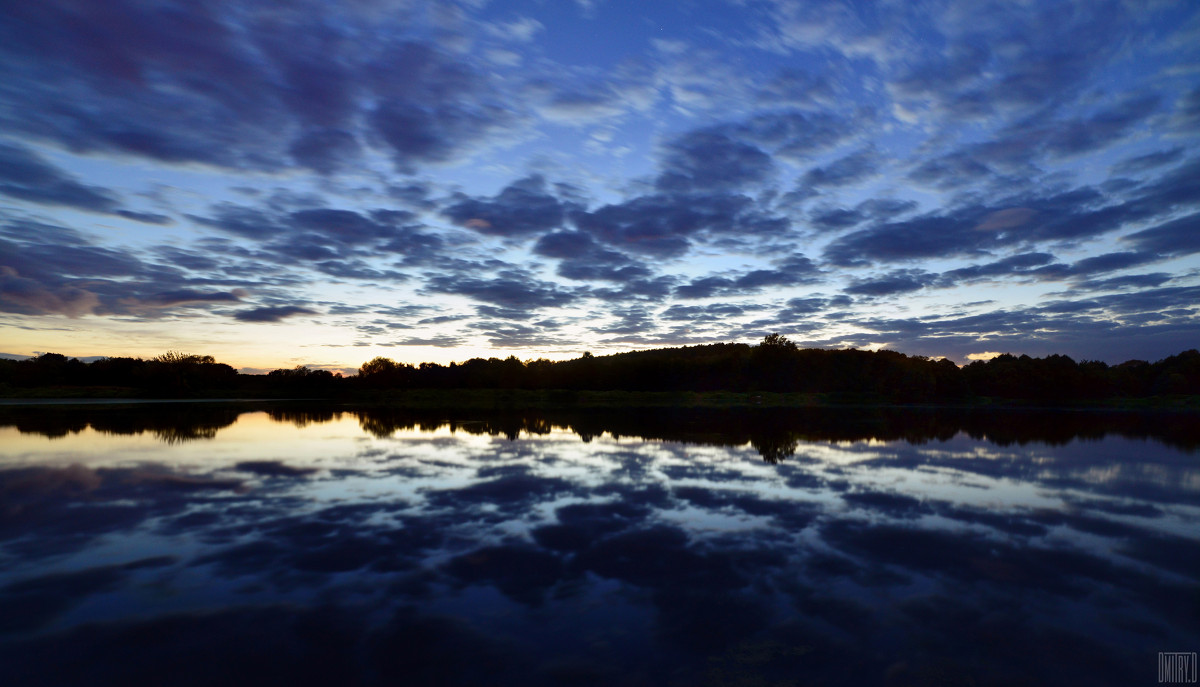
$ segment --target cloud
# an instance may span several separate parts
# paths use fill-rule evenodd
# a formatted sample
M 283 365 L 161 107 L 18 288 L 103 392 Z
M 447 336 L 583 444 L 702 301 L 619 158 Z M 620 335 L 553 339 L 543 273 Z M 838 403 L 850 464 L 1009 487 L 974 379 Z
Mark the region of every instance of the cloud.
M 0 144 L 0 193 L 18 199 L 48 205 L 56 205 L 101 212 L 112 212 L 117 204 L 116 196 L 106 189 L 81 184 L 56 168 L 48 164 L 28 149 Z
M 276 76 L 274 85 L 279 89 L 278 97 L 289 113 L 296 117 L 304 131 L 295 141 L 312 141 L 328 135 L 324 141 L 325 147 L 345 145 L 332 140 L 345 130 L 356 113 L 356 99 L 363 95 L 363 84 L 353 71 L 353 61 L 345 52 L 350 48 L 336 30 L 321 24 L 334 17 L 296 13 L 291 15 L 281 14 L 268 21 L 277 31 L 263 30 L 253 36 L 253 47 L 269 58 L 269 66 L 274 69 Z M 372 44 L 360 39 L 358 46 L 361 53 L 371 54 Z M 342 22 L 351 18 L 343 13 Z M 248 28 L 260 28 L 252 23 Z
M 311 267 L 331 276 L 380 282 L 402 282 L 410 278 L 406 273 L 370 264 L 377 258 L 402 254 L 404 266 L 428 263 L 441 259 L 445 239 L 416 222 L 417 215 L 407 210 L 382 209 L 363 212 L 324 207 L 309 207 L 288 212 L 286 208 L 245 206 L 226 202 L 212 206 L 210 216 L 188 215 L 193 222 L 258 242 L 260 249 L 252 254 L 256 261 L 267 261 L 283 266 Z M 227 244 L 214 251 L 250 255 L 244 247 Z
M 139 566 L 160 567 L 172 559 L 147 559 L 143 562 L 137 561 L 125 565 L 96 567 L 68 573 L 55 573 L 16 582 L 0 588 L 0 607 L 3 611 L 4 620 L 0 622 L 0 634 L 15 634 L 41 630 L 49 626 L 62 615 L 85 601 L 92 595 L 110 592 L 122 586 Z
M 1066 118 L 1055 118 L 1053 108 L 1048 108 L 1031 117 L 1009 122 L 987 140 L 962 146 L 915 164 L 910 170 L 909 179 L 940 189 L 955 189 L 981 184 L 993 184 L 999 189 L 1015 185 L 1040 172 L 1040 167 L 1059 159 L 1091 153 L 1119 145 L 1139 131 L 1139 126 L 1160 110 L 1160 96 L 1134 93 L 1107 107 L 1085 115 Z M 1141 161 L 1142 165 L 1153 164 L 1150 159 Z
M 583 86 L 575 86 L 568 90 L 555 92 L 540 110 L 542 116 L 552 121 L 572 124 L 597 123 L 609 120 L 622 114 L 626 105 L 622 101 L 619 94 L 606 84 L 592 84 Z
M 620 62 L 607 71 L 600 72 L 586 67 L 540 64 L 546 69 L 526 83 L 522 93 L 523 99 L 534 104 L 540 116 L 551 123 L 572 126 L 596 125 L 602 128 L 589 130 L 589 138 L 593 147 L 614 152 L 619 146 L 612 144 L 613 129 L 627 114 L 648 113 L 663 97 L 660 88 L 662 76 L 653 61 L 632 59 Z
M 591 329 L 597 333 L 622 335 L 639 334 L 652 331 L 656 328 L 656 321 L 644 307 L 638 306 L 615 314 L 616 321 L 608 324 L 592 326 Z
M 448 160 L 523 119 L 492 84 L 490 76 L 433 43 L 394 38 L 413 35 L 415 14 L 401 9 L 383 14 L 366 4 L 314 11 L 238 11 L 226 5 L 163 6 L 116 0 L 102 8 L 71 8 L 54 2 L 20 12 L 0 38 L 0 53 L 10 66 L 2 123 L 7 131 L 51 141 L 78 153 L 110 152 L 171 163 L 196 162 L 236 169 L 277 170 L 296 163 L 322 174 L 333 174 L 358 158 L 365 142 L 387 149 L 402 169 Z
M 318 471 L 314 468 L 299 468 L 287 465 L 280 461 L 245 461 L 235 464 L 234 469 L 267 478 L 284 477 L 298 477 L 310 475 Z
M 719 193 L 657 194 L 636 197 L 622 203 L 606 205 L 593 210 L 574 213 L 572 217 L 576 227 L 617 248 L 658 257 L 671 257 L 685 254 L 691 247 L 693 241 L 729 236 L 771 238 L 785 235 L 791 226 L 785 218 L 769 214 L 748 196 Z
M 9 312 L 32 315 L 60 314 L 75 317 L 93 313 L 101 304 L 97 294 L 80 288 L 68 286 L 49 287 L 33 279 L 21 277 L 15 269 L 6 265 L 0 265 L 0 309 Z
M 533 249 L 535 253 L 543 256 L 564 259 L 571 259 L 577 256 L 594 252 L 598 246 L 591 235 L 581 232 L 572 232 L 564 231 L 547 234 L 541 237 Z
M 74 316 L 118 307 L 118 298 L 134 295 L 149 277 L 156 276 L 166 281 L 176 276 L 166 270 L 156 271 L 128 253 L 96 245 L 74 230 L 59 226 L 27 221 L 13 221 L 0 226 L 0 267 L 3 271 L 5 302 L 18 312 L 67 314 Z M 108 308 L 100 308 L 102 301 Z
M 920 290 L 935 283 L 938 276 L 915 268 L 914 270 L 898 270 L 879 277 L 870 277 L 856 280 L 844 290 L 848 294 L 868 296 L 886 296 L 912 292 Z
M 843 295 L 838 297 L 830 298 L 815 296 L 794 298 L 787 301 L 784 308 L 777 313 L 777 321 L 781 323 L 793 323 L 801 321 L 811 320 L 812 316 L 832 308 L 839 308 L 849 306 L 852 299 L 848 296 Z
M 322 208 L 297 211 L 289 214 L 286 222 L 290 227 L 318 235 L 324 240 L 346 244 L 357 244 L 393 237 L 395 223 L 411 220 L 414 216 L 410 213 L 402 211 L 390 211 L 385 214 L 376 213 L 375 218 L 369 219 L 356 212 L 346 210 Z
M 169 216 L 157 213 L 143 212 L 128 210 L 117 210 L 112 214 L 128 219 L 146 224 L 163 225 L 167 225 L 171 224 L 175 221 Z
M 450 335 L 439 335 L 430 337 L 410 337 L 392 341 L 382 344 L 376 345 L 393 346 L 429 346 L 441 348 L 456 348 L 464 344 L 464 339 L 458 336 Z
M 836 95 L 835 85 L 827 72 L 817 73 L 791 68 L 784 68 L 758 87 L 757 97 L 760 102 L 769 105 L 812 107 L 832 103 Z
M 361 153 L 361 146 L 353 133 L 340 129 L 316 128 L 299 135 L 290 144 L 288 150 L 293 159 L 299 164 L 324 175 L 330 175 L 350 165 Z
M 1071 266 L 1070 271 L 1071 275 L 1089 275 L 1126 269 L 1139 266 L 1157 260 L 1156 256 L 1127 251 L 1108 253 L 1079 260 Z
M 861 182 L 876 174 L 881 160 L 879 153 L 873 148 L 868 147 L 860 150 L 838 159 L 824 166 L 811 168 L 800 177 L 800 184 L 807 187 L 843 186 Z
M 968 18 L 963 7 L 951 10 L 942 25 L 948 45 L 912 67 L 895 72 L 888 87 L 900 101 L 918 106 L 930 101 L 942 117 L 982 119 L 999 113 L 1036 109 L 1054 110 L 1084 88 L 1089 75 L 1120 55 L 1118 47 L 1138 20 L 1124 6 L 1113 1 L 1066 9 L 1042 5 L 1027 12 L 1015 12 L 1003 2 L 972 8 Z
M 1094 289 L 1115 287 L 1122 283 L 1126 286 L 1134 286 L 1142 277 L 1124 277 L 1122 281 L 1109 280 L 1102 282 L 1084 279 L 1095 275 L 1137 267 L 1161 260 L 1162 257 L 1151 252 L 1133 251 L 1107 253 L 1086 258 L 1069 265 L 1055 261 L 1054 255 L 1038 252 L 1022 253 L 989 263 L 950 270 L 928 284 L 939 287 L 951 287 L 963 283 L 970 283 L 1015 277 L 1028 281 L 1054 281 L 1072 279 L 1076 288 Z M 1162 281 L 1157 277 L 1146 275 L 1149 281 Z
M 917 208 L 917 203 L 912 200 L 906 200 L 887 198 L 875 198 L 861 202 L 856 208 L 864 212 L 874 219 L 889 219 L 897 215 L 904 214 Z
M 244 322 L 258 323 L 277 322 L 289 317 L 306 314 L 318 314 L 313 310 L 299 306 L 266 306 L 237 312 L 233 314 L 234 319 Z
M 533 247 L 534 254 L 561 259 L 557 272 L 562 277 L 574 280 L 608 281 L 622 283 L 635 283 L 654 276 L 647 266 L 616 251 L 603 248 L 587 233 L 576 231 L 565 231 L 543 235 Z
M 435 203 L 428 197 L 434 192 L 430 184 L 414 181 L 403 184 L 387 185 L 386 190 L 387 195 L 399 201 L 404 205 L 414 209 L 429 210 L 436 207 Z
M 1178 146 L 1172 148 L 1125 159 L 1112 166 L 1113 174 L 1137 174 L 1175 163 L 1182 160 L 1185 152 L 1182 147 Z
M 630 301 L 659 300 L 666 298 L 678 280 L 672 276 L 659 276 L 645 279 L 635 279 L 621 283 L 617 288 L 599 288 L 593 287 L 588 294 L 592 298 L 611 303 L 619 304 Z
M 835 231 L 856 226 L 869 220 L 888 220 L 916 209 L 918 204 L 914 201 L 882 198 L 866 200 L 859 203 L 852 209 L 827 207 L 815 209 L 809 214 L 809 222 L 821 231 Z
M 1172 121 L 1174 128 L 1185 133 L 1190 133 L 1200 130 L 1200 86 L 1182 94 L 1178 99 Z
M 490 345 L 499 348 L 537 348 L 574 345 L 572 341 L 563 337 L 549 334 L 545 331 L 555 327 L 545 325 L 543 321 L 530 326 L 507 323 L 485 322 L 473 323 L 467 326 L 487 338 Z
M 519 115 L 504 102 L 500 94 L 492 89 L 483 75 L 427 44 L 408 41 L 388 51 L 368 70 L 379 99 L 378 103 L 368 115 L 372 133 L 390 149 L 399 169 L 411 172 L 417 163 L 444 162 L 465 151 L 468 145 L 477 143 L 489 135 L 509 128 L 519 122 Z
M 495 15 L 476 2 L 447 6 L 363 3 L 279 10 L 206 3 L 185 7 L 114 0 L 98 10 L 51 2 L 11 9 L 0 24 L 0 57 L 10 68 L 0 92 L 0 193 L 18 208 L 3 240 L 6 308 L 14 312 L 155 318 L 250 315 L 260 306 L 339 311 L 338 297 L 302 298 L 304 289 L 376 289 L 376 300 L 454 294 L 474 302 L 447 320 L 373 322 L 365 311 L 338 315 L 361 333 L 387 338 L 406 323 L 406 341 L 549 341 L 584 323 L 540 321 L 539 310 L 591 302 L 596 326 L 638 342 L 733 335 L 788 323 L 803 331 L 853 326 L 852 303 L 987 281 L 1050 285 L 1088 317 L 1076 334 L 1111 313 L 1087 309 L 1092 297 L 1191 284 L 1180 259 L 1194 252 L 1190 219 L 1200 201 L 1200 166 L 1183 143 L 1200 102 L 1181 61 L 1189 13 L 1155 7 L 1134 13 L 1120 1 L 1028 7 L 996 2 L 913 14 L 891 6 L 870 13 L 851 3 L 806 8 L 773 1 L 694 14 L 695 27 L 721 39 L 635 33 L 626 50 L 564 61 L 557 47 L 565 31 L 589 27 L 580 48 L 609 29 L 607 9 L 597 7 L 596 18 Z M 26 211 L 102 213 L 122 220 L 113 234 L 102 216 L 72 234 L 36 235 L 50 224 Z M 229 185 L 204 202 L 171 185 L 175 172 L 225 174 Z M 780 304 L 835 270 L 840 288 Z M 162 182 L 130 194 L 133 169 L 160 169 Z M 679 260 L 722 255 L 728 267 L 684 271 Z M 954 319 L 931 298 L 912 303 L 933 322 Z M 765 48 L 788 56 L 783 67 L 746 57 Z M 725 321 L 701 299 L 737 301 Z M 786 267 L 777 258 L 802 252 L 815 263 Z M 660 311 L 663 332 L 632 314 Z M 435 331 L 456 322 L 462 334 Z
M 713 130 L 691 131 L 668 144 L 661 162 L 663 171 L 656 181 L 657 190 L 668 192 L 681 192 L 715 190 L 732 190 L 765 181 L 771 174 L 774 167 L 770 156 L 755 146 L 734 139 L 722 132 Z
M 831 208 L 814 211 L 809 217 L 809 223 L 816 226 L 821 231 L 835 231 L 856 226 L 868 219 L 864 214 L 855 210 L 840 208 Z
M 114 191 L 101 187 L 83 184 L 62 170 L 48 163 L 39 155 L 27 148 L 10 145 L 0 142 L 0 194 L 24 201 L 49 206 L 56 206 L 113 215 L 148 224 L 167 224 L 172 220 L 165 215 L 121 209 L 119 198 Z
M 1087 116 L 1034 124 L 1026 121 L 1012 125 L 993 140 L 973 146 L 974 156 L 999 166 L 1023 165 L 1040 159 L 1079 155 L 1100 150 L 1116 145 L 1133 132 L 1134 127 L 1159 110 L 1160 100 L 1157 95 L 1132 95 L 1107 108 Z
M 836 265 L 847 267 L 864 265 L 876 260 L 887 261 L 946 256 L 964 253 L 978 253 L 995 242 L 994 235 L 970 233 L 975 222 L 964 218 L 928 215 L 904 221 L 883 224 L 853 232 L 834 241 L 825 249 L 825 258 Z
M 970 282 L 1001 277 L 1037 274 L 1037 270 L 1044 268 L 1054 262 L 1055 258 L 1052 254 L 1041 252 L 1030 252 L 1018 254 L 993 262 L 950 270 L 941 276 L 947 285 L 963 282 Z
M 492 279 L 463 276 L 440 275 L 429 278 L 425 287 L 428 292 L 461 295 L 480 301 L 516 310 L 522 310 L 559 307 L 572 303 L 578 297 L 574 292 L 563 289 L 553 283 L 537 281 L 524 274 L 509 272 Z
M 250 207 L 224 202 L 215 206 L 212 210 L 214 216 L 208 217 L 188 215 L 189 219 L 204 225 L 219 229 L 226 232 L 251 239 L 268 239 L 285 233 L 286 229 L 280 226 L 264 211 Z
M 545 30 L 545 26 L 539 21 L 530 17 L 522 17 L 506 22 L 497 22 L 483 26 L 484 30 L 490 35 L 500 39 L 524 43 L 530 42 L 540 33 Z
M 606 503 L 579 503 L 559 507 L 556 511 L 557 523 L 542 526 L 532 531 L 533 539 L 547 549 L 568 552 L 586 549 L 603 536 L 628 529 L 641 523 L 652 514 L 653 510 L 647 503 L 619 501 Z
M 761 269 L 749 271 L 733 277 L 719 276 L 709 276 L 696 279 L 689 283 L 675 287 L 675 297 L 686 299 L 706 298 L 721 295 L 735 295 L 756 292 L 766 287 L 776 286 L 783 287 L 817 283 L 821 280 L 820 271 L 812 261 L 805 256 L 796 254 L 780 262 L 777 269 Z
M 547 186 L 544 177 L 535 175 L 512 183 L 491 199 L 474 199 L 461 194 L 456 195 L 454 203 L 441 209 L 441 214 L 459 225 L 486 235 L 510 237 L 538 233 L 558 228 L 564 223 L 567 211 L 572 208 L 547 192 Z
M 1140 187 L 1130 196 L 1114 202 L 1093 187 L 1080 187 L 1056 191 L 1049 194 L 1019 193 L 997 199 L 986 205 L 969 203 L 899 221 L 877 223 L 838 237 L 825 249 L 825 258 L 834 264 L 842 266 L 862 265 L 875 261 L 892 261 L 983 254 L 999 247 L 1057 240 L 1081 240 L 1096 237 L 1200 202 L 1200 182 L 1190 175 L 1200 169 L 1200 163 L 1190 163 L 1171 171 L 1151 184 Z
M 246 291 L 241 289 L 227 292 L 215 291 L 206 292 L 190 289 L 179 289 L 179 290 L 159 292 L 141 300 L 145 303 L 168 306 L 189 303 L 226 302 L 237 302 L 248 295 Z
M 282 283 L 265 275 L 261 264 L 256 264 L 250 274 L 238 276 L 237 264 L 220 253 L 193 246 L 183 249 L 172 246 L 156 246 L 142 254 L 107 247 L 73 230 L 60 226 L 27 221 L 15 221 L 0 225 L 0 269 L 3 273 L 4 296 L 0 297 L 0 309 L 29 314 L 110 315 L 151 319 L 170 317 L 185 308 L 193 311 L 240 301 L 248 295 L 250 287 L 260 294 L 269 294 Z
M 548 501 L 557 495 L 572 493 L 576 486 L 559 477 L 545 477 L 536 475 L 522 465 L 517 469 L 500 472 L 492 478 L 474 482 L 466 486 L 450 489 L 429 490 L 425 492 L 426 499 L 434 508 L 477 509 L 489 505 L 511 515 L 522 512 L 535 504 Z
M 329 256 L 334 258 L 338 253 L 320 251 L 332 245 L 355 245 L 401 238 L 397 225 L 411 220 L 416 216 L 406 211 L 377 211 L 369 217 L 354 211 L 329 208 L 312 208 L 281 214 L 266 210 L 224 203 L 214 207 L 214 217 L 191 216 L 195 221 L 247 238 L 262 240 L 275 239 L 282 250 L 297 253 L 306 243 L 319 252 L 309 257 Z
M 1129 275 L 1096 280 L 1088 279 L 1073 282 L 1071 288 L 1075 291 L 1125 291 L 1146 289 L 1159 287 L 1176 278 L 1172 274 L 1156 273 Z M 1150 318 L 1156 318 L 1155 314 L 1150 314 Z
M 902 98 L 922 99 L 931 96 L 945 97 L 958 92 L 982 76 L 984 71 L 993 56 L 986 44 L 964 42 L 951 45 L 945 52 L 910 67 L 894 77 L 889 86 L 894 93 Z M 960 101 L 954 109 L 960 115 L 965 114 Z
M 842 500 L 853 507 L 862 509 L 870 512 L 874 515 L 880 515 L 893 519 L 908 519 L 917 518 L 932 512 L 932 508 L 922 500 L 908 495 L 897 493 L 873 491 L 855 491 L 841 494 Z
M 873 118 L 873 111 L 860 109 L 844 117 L 829 111 L 807 112 L 796 110 L 771 111 L 758 113 L 728 127 L 732 134 L 766 147 L 772 154 L 794 162 L 806 162 L 814 155 L 833 147 L 867 125 Z
M 1072 351 L 1072 357 L 1117 363 L 1132 359 L 1159 359 L 1194 346 L 1188 342 L 1200 333 L 1200 326 L 1192 309 L 1200 288 L 1191 286 L 1127 289 L 1151 285 L 1159 279 L 1134 276 L 1127 280 L 1122 292 L 1099 295 L 1082 289 L 1072 291 L 1069 299 L 1043 301 L 1035 306 L 987 311 L 975 314 L 929 315 L 904 319 L 875 318 L 852 316 L 842 322 L 864 330 L 858 345 L 877 343 L 915 355 L 944 355 L 959 360 L 981 350 L 1002 350 L 1040 356 Z M 1099 284 L 1083 282 L 1088 288 Z M 1123 282 L 1114 282 L 1111 286 L 1120 287 Z
M 969 151 L 956 151 L 920 163 L 907 175 L 914 181 L 931 185 L 940 189 L 952 189 L 989 180 L 995 173 L 993 169 L 979 160 Z
M 0 235 L 6 234 L 15 240 L 5 246 L 5 263 L 15 265 L 24 275 L 49 282 L 86 277 L 114 277 L 145 276 L 149 274 L 149 266 L 127 252 L 96 245 L 70 229 L 34 222 L 11 222 L 0 230 Z
M 1130 242 L 1141 251 L 1162 256 L 1173 256 L 1193 254 L 1200 251 L 1200 212 L 1167 222 L 1152 228 L 1143 230 L 1124 237 L 1124 240 Z
M 21 67 L 10 72 L 9 105 L 3 119 L 8 130 L 55 141 L 77 152 L 112 151 L 172 162 L 194 161 L 231 166 L 272 167 L 280 163 L 268 153 L 278 139 L 280 109 L 271 99 L 278 93 L 239 36 L 215 7 L 196 5 L 182 7 L 148 6 L 118 0 L 103 7 L 72 8 L 51 2 L 23 13 L 21 21 L 5 25 L 24 29 L 7 31 L 2 43 L 7 63 Z M 45 112 L 58 112 L 54 118 L 42 117 Z M 157 78 L 165 82 L 148 87 Z
M 507 596 L 518 602 L 534 607 L 542 605 L 549 590 L 566 576 L 566 567 L 560 557 L 540 548 L 526 545 L 509 544 L 479 548 L 449 561 L 441 568 L 461 585 L 480 584 L 484 583 L 493 585 Z

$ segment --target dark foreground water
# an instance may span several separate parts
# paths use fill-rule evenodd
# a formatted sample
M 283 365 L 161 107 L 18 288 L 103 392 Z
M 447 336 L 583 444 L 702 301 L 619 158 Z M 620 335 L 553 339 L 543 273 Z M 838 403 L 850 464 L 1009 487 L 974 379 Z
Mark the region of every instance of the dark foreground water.
M 738 414 L 654 412 L 535 416 L 450 416 L 175 405 L 161 408 L 5 409 L 0 416 L 0 683 L 8 685 L 305 685 L 1110 685 L 1158 684 L 1160 652 L 1200 650 L 1200 429 L 1195 417 L 1067 414 L 967 414 L 849 411 Z

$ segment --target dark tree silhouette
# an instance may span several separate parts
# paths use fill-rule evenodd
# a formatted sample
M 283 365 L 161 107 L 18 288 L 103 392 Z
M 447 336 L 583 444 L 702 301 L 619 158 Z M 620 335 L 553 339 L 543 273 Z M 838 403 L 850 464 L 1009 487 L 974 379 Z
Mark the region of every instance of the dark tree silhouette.
M 547 390 L 553 402 L 573 403 L 578 391 L 763 392 L 821 394 L 827 402 L 951 403 L 983 398 L 1065 405 L 1098 399 L 1200 394 L 1200 352 L 1192 349 L 1153 363 L 1136 360 L 1114 366 L 1057 355 L 1039 358 L 1006 354 L 960 368 L 949 360 L 907 355 L 893 351 L 802 349 L 779 333 L 766 335 L 758 345 L 727 343 L 645 350 L 602 356 L 586 353 L 575 359 L 562 361 L 478 358 L 447 365 L 425 362 L 415 366 L 379 356 L 363 364 L 355 376 L 345 378 L 325 370 L 299 366 L 262 375 L 244 375 L 209 356 L 170 351 L 150 359 L 112 357 L 87 363 L 52 352 L 23 360 L 0 360 L 0 395 L 20 396 L 41 388 L 40 395 L 54 395 L 48 390 L 91 389 L 98 395 L 143 395 L 163 397 L 200 397 L 229 394 L 325 398 L 356 393 L 383 394 L 416 389 L 510 389 Z

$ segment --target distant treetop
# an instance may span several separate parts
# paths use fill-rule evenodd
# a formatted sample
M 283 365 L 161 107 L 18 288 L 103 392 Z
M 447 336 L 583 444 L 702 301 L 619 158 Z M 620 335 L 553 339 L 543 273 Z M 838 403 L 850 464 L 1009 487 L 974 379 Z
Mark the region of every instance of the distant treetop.
M 772 333 L 765 336 L 759 345 L 768 348 L 775 348 L 791 350 L 798 350 L 797 344 L 778 333 Z
M 211 355 L 200 355 L 188 354 L 178 351 L 170 350 L 160 355 L 156 356 L 151 360 L 164 363 L 209 364 L 216 364 L 215 358 Z

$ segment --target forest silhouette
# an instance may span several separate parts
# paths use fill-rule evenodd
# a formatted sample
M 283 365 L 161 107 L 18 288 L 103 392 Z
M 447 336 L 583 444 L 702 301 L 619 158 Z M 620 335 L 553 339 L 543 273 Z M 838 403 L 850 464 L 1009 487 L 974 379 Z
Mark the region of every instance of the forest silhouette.
M 415 365 L 378 357 L 364 363 L 354 376 L 300 366 L 259 375 L 242 374 L 209 356 L 171 352 L 149 359 L 113 356 L 88 363 L 53 352 L 22 360 L 0 360 L 0 397 L 69 396 L 180 398 L 233 397 L 388 399 L 412 390 L 527 390 L 549 392 L 551 404 L 571 405 L 581 392 L 718 392 L 814 395 L 809 401 L 947 404 L 992 399 L 1064 404 L 1110 399 L 1200 395 L 1200 351 L 1192 349 L 1155 362 L 1132 360 L 1116 365 L 1055 355 L 1039 358 L 1006 354 L 960 367 L 951 361 L 886 351 L 803 349 L 779 334 L 768 335 L 757 345 L 726 343 L 646 350 L 602 356 L 585 355 L 564 361 L 478 358 L 447 365 L 427 362 Z

